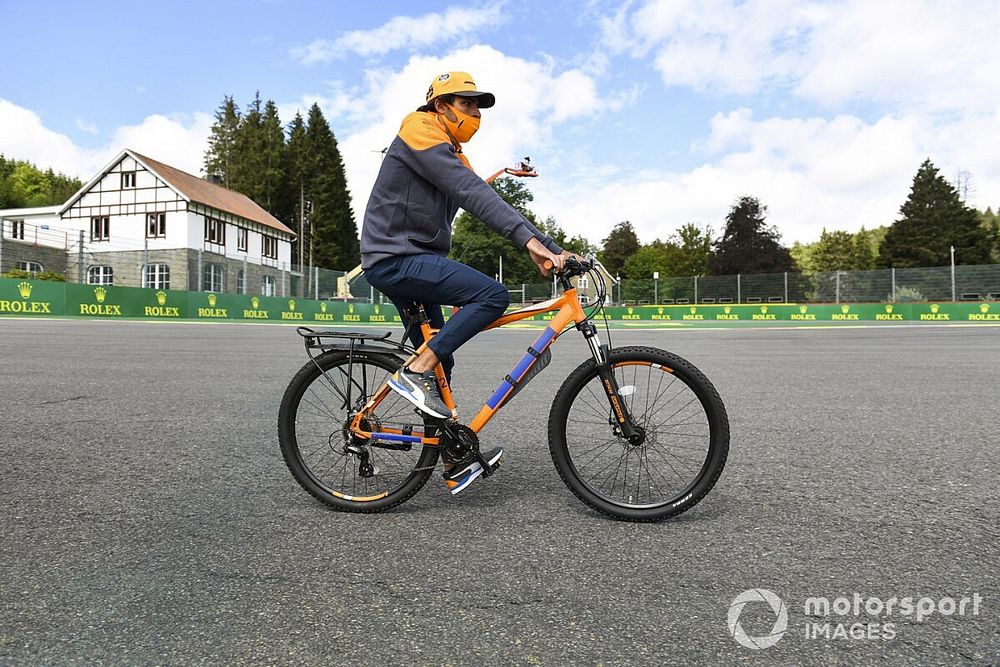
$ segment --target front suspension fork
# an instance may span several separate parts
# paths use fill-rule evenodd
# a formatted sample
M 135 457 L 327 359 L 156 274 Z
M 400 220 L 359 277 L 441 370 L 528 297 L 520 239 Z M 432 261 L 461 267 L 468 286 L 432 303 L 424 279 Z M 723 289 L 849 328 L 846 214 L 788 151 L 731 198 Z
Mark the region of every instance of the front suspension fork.
M 620 388 L 608 359 L 609 347 L 601 343 L 597 335 L 596 326 L 588 320 L 576 326 L 582 332 L 590 347 L 595 361 L 597 371 L 611 408 L 611 414 L 623 436 L 630 441 L 634 441 L 642 436 L 635 429 L 633 418 L 625 401 L 621 400 Z

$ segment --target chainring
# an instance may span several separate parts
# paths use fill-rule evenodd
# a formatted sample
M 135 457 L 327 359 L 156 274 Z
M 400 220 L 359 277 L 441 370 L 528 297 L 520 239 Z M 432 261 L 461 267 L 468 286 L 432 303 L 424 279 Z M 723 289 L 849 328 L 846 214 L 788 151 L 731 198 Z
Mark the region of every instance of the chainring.
M 440 442 L 450 458 L 456 461 L 461 459 L 466 456 L 470 451 L 479 451 L 479 441 L 476 432 L 466 425 L 460 424 L 448 424 L 447 427 L 442 429 L 440 433 Z

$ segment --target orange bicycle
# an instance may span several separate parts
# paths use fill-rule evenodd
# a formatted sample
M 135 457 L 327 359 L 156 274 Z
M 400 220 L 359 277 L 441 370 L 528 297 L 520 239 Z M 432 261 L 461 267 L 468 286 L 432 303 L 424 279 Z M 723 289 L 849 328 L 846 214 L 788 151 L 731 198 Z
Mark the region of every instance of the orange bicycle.
M 374 513 L 395 507 L 412 497 L 430 478 L 443 446 L 455 460 L 475 451 L 487 477 L 495 470 L 479 453 L 478 434 L 494 415 L 549 363 L 552 344 L 572 327 L 581 332 L 593 354 L 568 376 L 556 394 L 548 417 L 549 450 L 559 475 L 574 494 L 593 509 L 621 520 L 656 521 L 687 511 L 705 497 L 720 476 L 728 456 L 729 422 L 722 399 L 704 374 L 680 356 L 649 346 L 612 347 L 601 343 L 593 319 L 603 306 L 607 287 L 592 263 L 570 259 L 556 279 L 563 293 L 557 298 L 507 313 L 486 327 L 492 329 L 549 311 L 556 314 L 468 425 L 459 422 L 456 404 L 440 365 L 435 370 L 445 404 L 452 409 L 452 419 L 440 420 L 424 416 L 386 385 L 387 377 L 422 351 L 404 343 L 390 340 L 391 335 L 300 329 L 310 360 L 294 377 L 285 391 L 279 413 L 279 438 L 283 457 L 294 478 L 314 497 L 339 510 Z M 598 288 L 596 300 L 582 304 L 570 279 L 589 272 Z M 420 307 L 408 311 L 410 326 L 420 326 L 425 342 L 436 333 Z

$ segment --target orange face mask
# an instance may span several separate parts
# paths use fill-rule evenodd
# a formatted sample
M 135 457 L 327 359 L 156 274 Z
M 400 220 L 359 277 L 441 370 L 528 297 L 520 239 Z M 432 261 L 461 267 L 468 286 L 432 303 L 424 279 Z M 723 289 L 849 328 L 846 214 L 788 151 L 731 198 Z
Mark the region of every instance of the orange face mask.
M 448 106 L 456 116 L 456 121 L 451 121 L 443 114 L 439 114 L 439 116 L 454 138 L 458 141 L 462 143 L 468 142 L 478 130 L 480 126 L 480 118 L 466 114 L 449 104 Z

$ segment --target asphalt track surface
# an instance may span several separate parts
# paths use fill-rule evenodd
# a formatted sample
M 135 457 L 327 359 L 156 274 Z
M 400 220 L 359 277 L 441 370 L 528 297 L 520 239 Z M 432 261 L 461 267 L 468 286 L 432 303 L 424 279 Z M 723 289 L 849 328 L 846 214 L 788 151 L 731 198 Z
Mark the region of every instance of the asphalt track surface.
M 725 398 L 733 430 L 729 462 L 717 487 L 693 511 L 661 524 L 629 524 L 606 519 L 587 509 L 564 487 L 549 459 L 544 427 L 552 394 L 587 352 L 574 333 L 557 342 L 552 363 L 484 430 L 482 441 L 506 446 L 505 464 L 498 474 L 451 498 L 436 475 L 410 503 L 383 515 L 351 515 L 326 509 L 299 488 L 284 466 L 277 445 L 276 413 L 285 384 L 306 359 L 297 335 L 289 327 L 0 320 L 2 546 L 0 550 L 0 665 L 132 664 L 328 664 L 361 665 L 462 664 L 591 665 L 728 664 L 988 664 L 1000 661 L 1000 584 L 998 578 L 1000 483 L 1000 328 L 944 327 L 615 331 L 614 344 L 651 344 L 673 350 L 703 369 Z M 482 334 L 462 349 L 454 385 L 467 410 L 482 402 L 537 333 L 501 330 Z M 808 597 L 854 597 L 981 597 L 978 614 L 914 616 L 805 616 Z M 786 604 L 788 630 L 776 645 L 759 651 L 742 647 L 730 634 L 726 616 L 740 592 L 768 588 Z M 806 638 L 806 623 L 893 624 L 894 639 Z M 767 635 L 777 615 L 760 602 L 746 605 L 738 623 L 749 636 Z

